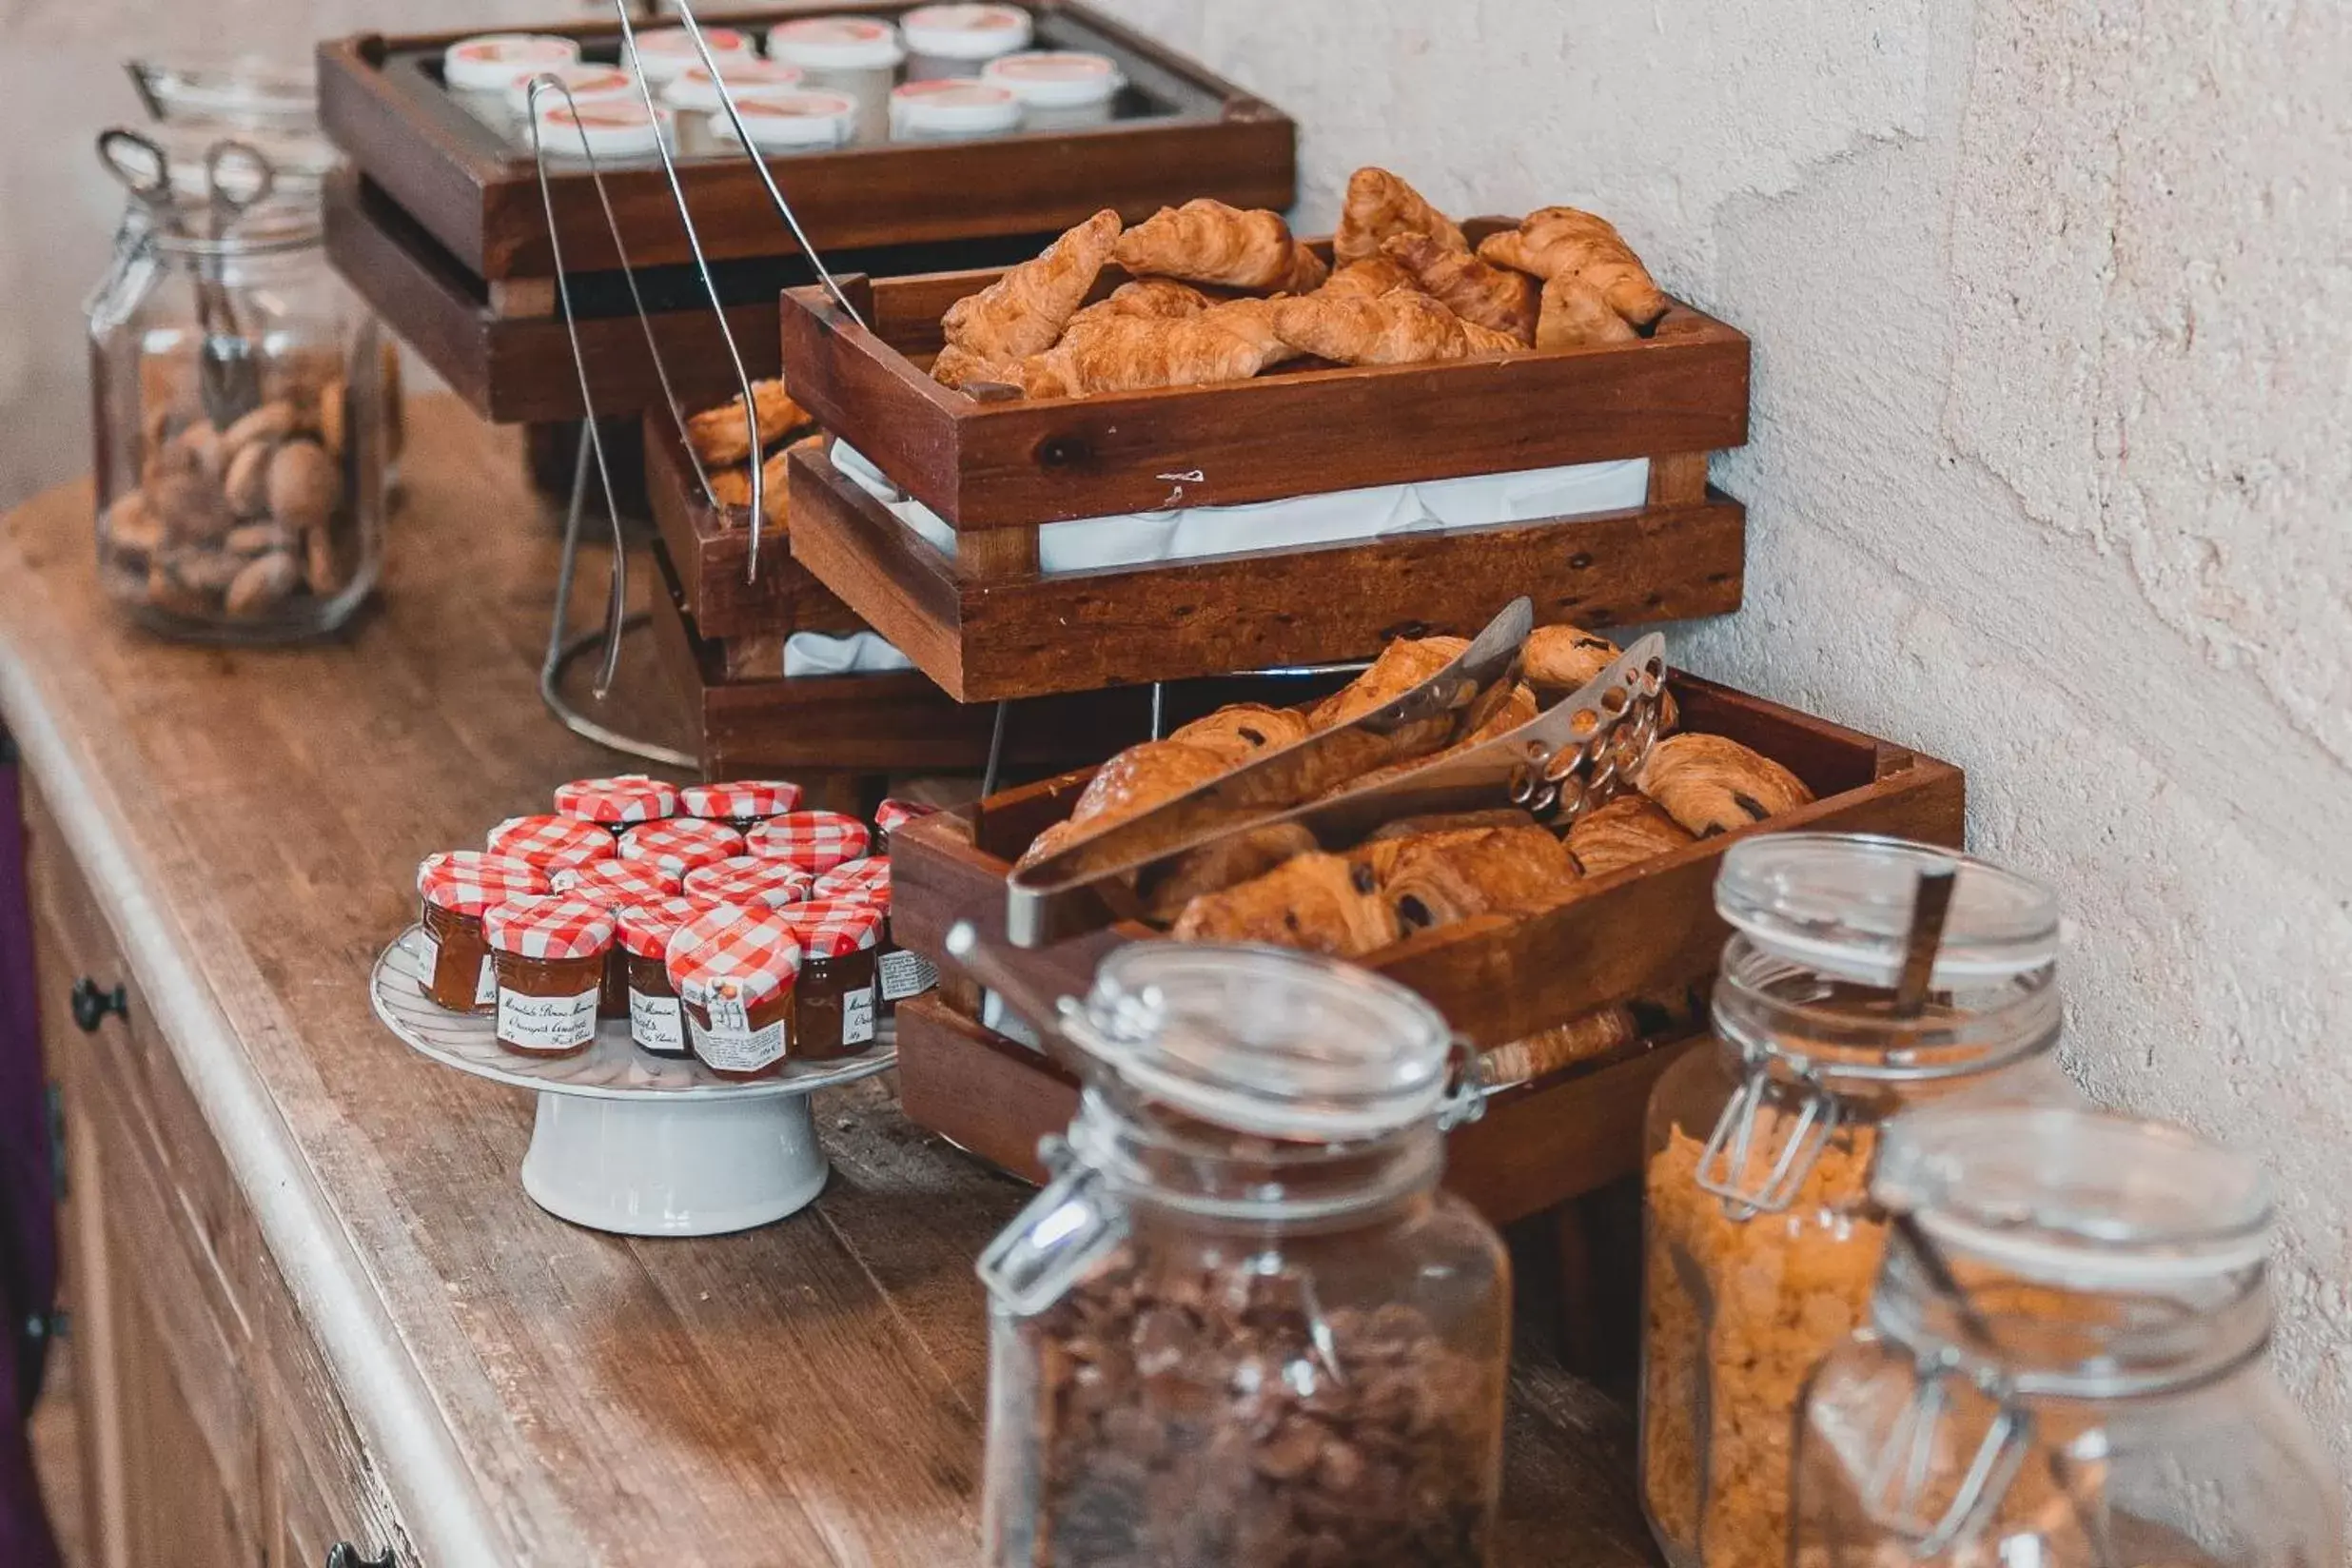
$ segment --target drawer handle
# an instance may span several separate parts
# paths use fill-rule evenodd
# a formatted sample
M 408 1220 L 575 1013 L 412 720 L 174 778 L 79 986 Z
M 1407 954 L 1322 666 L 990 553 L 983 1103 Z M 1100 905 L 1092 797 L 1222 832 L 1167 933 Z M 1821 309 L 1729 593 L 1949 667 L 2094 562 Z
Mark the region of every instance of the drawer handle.
M 346 1541 L 339 1541 L 330 1548 L 325 1560 L 325 1568 L 399 1568 L 394 1554 L 389 1548 L 378 1558 L 362 1558 L 356 1547 Z
M 74 1023 L 85 1033 L 95 1032 L 110 1011 L 127 1021 L 127 999 L 126 986 L 119 984 L 109 990 L 103 990 L 94 979 L 85 976 L 77 980 L 70 994 L 70 1010 Z

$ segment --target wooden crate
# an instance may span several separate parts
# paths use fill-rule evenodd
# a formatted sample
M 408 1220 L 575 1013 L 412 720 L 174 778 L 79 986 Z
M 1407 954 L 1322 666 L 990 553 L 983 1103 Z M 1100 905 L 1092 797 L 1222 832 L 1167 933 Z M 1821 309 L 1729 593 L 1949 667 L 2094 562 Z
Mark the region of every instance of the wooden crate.
M 1211 195 L 1244 206 L 1286 208 L 1295 197 L 1295 126 L 1278 110 L 1135 31 L 1069 0 L 1028 0 L 1042 48 L 1076 49 L 1113 56 L 1130 82 L 1118 118 L 1104 126 L 928 145 L 868 145 L 769 158 L 813 244 L 826 253 L 867 246 L 1058 231 L 1109 206 L 1132 220 L 1196 196 Z M 369 34 L 322 44 L 318 52 L 322 125 L 353 164 L 440 243 L 465 272 L 495 284 L 553 278 L 554 257 L 534 159 L 447 94 L 438 76 L 441 52 L 463 33 L 389 38 Z M 741 155 L 682 158 L 679 168 L 704 249 L 714 262 L 785 254 L 794 248 L 752 164 Z M 648 160 L 608 169 L 605 184 L 636 265 L 654 266 L 692 261 L 663 170 Z M 565 266 L 591 273 L 619 265 L 595 186 L 584 169 L 550 171 Z M 830 0 L 798 2 L 700 19 L 743 29 L 843 9 Z M 580 37 L 587 58 L 616 60 L 620 29 L 610 19 L 539 29 Z M 912 0 L 887 0 L 856 10 L 895 16 Z
M 1710 980 L 1729 931 L 1714 911 L 1713 886 L 1724 850 L 1746 835 L 1774 831 L 1872 832 L 1957 847 L 1964 839 L 1965 784 L 1958 768 L 1753 696 L 1678 673 L 1671 680 L 1686 729 L 1728 735 L 1785 764 L 1819 795 L 1814 804 L 1741 832 L 1707 839 L 1593 882 L 1578 899 L 1528 920 L 1487 916 L 1420 933 L 1360 962 L 1421 992 L 1466 1038 L 1490 1049 L 1624 1000 L 1681 995 Z M 1457 1136 L 1458 1163 L 1464 1137 L 1480 1152 L 1456 1175 L 1459 1182 L 1498 1184 L 1489 1212 L 1508 1217 L 1547 1207 L 1636 1169 L 1640 1103 L 1658 1066 L 1655 1048 L 1587 1064 L 1498 1099 L 1487 1120 Z M 1067 816 L 1092 770 L 1002 793 L 971 810 L 928 818 L 893 833 L 893 935 L 906 947 L 943 960 L 945 932 L 961 918 L 1002 939 L 1007 873 L 1035 833 Z M 902 1099 L 916 1121 L 1010 1167 L 1038 1127 L 1059 1127 L 1068 1092 L 1045 1062 L 969 1023 L 953 1028 L 934 1011 L 920 1012 L 911 1049 L 901 1033 Z M 1029 981 L 1049 993 L 1083 995 L 1102 956 L 1128 941 L 1161 939 L 1151 928 L 1127 923 L 1045 950 L 1013 952 Z
M 722 516 L 699 485 L 676 424 L 665 413 L 649 410 L 643 420 L 643 454 L 650 508 L 680 589 L 682 606 L 700 637 L 738 649 L 731 673 L 754 674 L 771 663 L 780 676 L 783 638 L 797 630 L 839 634 L 867 629 L 867 625 L 804 566 L 792 558 L 787 529 L 763 526 L 755 576 L 752 572 L 752 537 L 746 515 Z M 773 645 L 773 659 L 760 651 Z

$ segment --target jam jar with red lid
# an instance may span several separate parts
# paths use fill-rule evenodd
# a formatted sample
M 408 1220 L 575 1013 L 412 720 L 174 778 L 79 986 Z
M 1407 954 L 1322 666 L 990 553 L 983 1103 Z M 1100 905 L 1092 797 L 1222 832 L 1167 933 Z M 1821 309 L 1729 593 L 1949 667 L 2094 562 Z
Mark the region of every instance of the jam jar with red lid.
M 783 911 L 722 909 L 697 915 L 674 931 L 664 953 L 669 980 L 682 1003 L 693 1054 L 717 1077 L 744 1083 L 781 1075 L 790 1050 L 794 992 L 802 964 L 802 948 Z
M 884 923 L 883 911 L 859 900 L 833 898 L 794 904 L 779 911 L 797 936 L 804 953 L 794 993 L 792 1056 L 802 1061 L 827 1061 L 858 1054 L 872 1047 L 877 1033 L 876 953 Z
M 483 918 L 485 937 L 491 950 L 496 976 L 496 1037 L 500 1048 L 519 1055 L 542 1058 L 569 1057 L 586 1051 L 595 1042 L 605 967 L 616 931 L 613 913 L 600 902 L 559 893 L 494 907 Z
M 892 836 L 899 828 L 936 813 L 939 808 L 922 803 L 894 798 L 884 800 L 875 810 L 873 821 L 876 832 L 873 853 L 885 856 L 889 855 Z
M 681 892 L 679 880 L 650 862 L 609 859 L 556 872 L 551 879 L 556 892 L 601 903 L 617 916 L 624 907 L 677 896 Z M 610 1020 L 630 1017 L 625 958 L 617 940 L 608 956 L 600 1015 Z
M 424 951 L 421 964 L 426 995 L 439 1007 L 457 1012 L 489 1012 L 496 1002 L 495 977 L 481 925 L 488 910 L 513 900 L 543 895 L 550 891 L 547 879 L 538 869 L 519 859 L 469 851 L 433 854 L 421 865 L 418 881 Z
M 803 794 L 800 785 L 784 780 L 739 780 L 686 786 L 678 790 L 678 814 L 686 817 L 719 821 L 746 833 L 760 823 L 796 810 Z
M 801 902 L 810 895 L 813 879 L 807 873 L 782 862 L 745 855 L 711 863 L 694 870 L 685 877 L 684 890 L 690 896 L 750 907 L 780 908 Z
M 678 793 L 676 787 L 639 774 L 605 778 L 577 780 L 558 788 L 553 800 L 558 815 L 598 824 L 616 834 L 632 826 L 675 816 L 678 810 Z
M 817 878 L 810 895 L 812 899 L 847 898 L 870 904 L 882 913 L 883 923 L 877 958 L 878 1008 L 883 1018 L 892 1017 L 899 1003 L 926 993 L 936 987 L 939 977 L 936 967 L 928 958 L 896 946 L 891 930 L 892 867 L 886 858 L 871 857 L 846 863 Z
M 511 817 L 491 830 L 485 841 L 489 853 L 523 860 L 549 877 L 614 857 L 617 850 L 611 833 L 595 825 L 565 816 L 541 814 Z
M 698 868 L 745 854 L 744 835 L 724 823 L 689 818 L 647 822 L 623 832 L 618 850 L 623 860 L 649 862 L 680 880 Z
M 814 876 L 869 853 L 872 835 L 865 823 L 854 817 L 830 811 L 807 810 L 789 813 L 759 825 L 745 836 L 750 854 L 780 861 Z
M 667 953 L 670 941 L 681 926 L 705 915 L 717 915 L 730 925 L 749 912 L 743 909 L 680 896 L 630 905 L 617 912 L 617 948 L 622 958 L 632 1039 L 638 1049 L 657 1058 L 682 1061 L 694 1059 L 681 1005 L 668 975 Z

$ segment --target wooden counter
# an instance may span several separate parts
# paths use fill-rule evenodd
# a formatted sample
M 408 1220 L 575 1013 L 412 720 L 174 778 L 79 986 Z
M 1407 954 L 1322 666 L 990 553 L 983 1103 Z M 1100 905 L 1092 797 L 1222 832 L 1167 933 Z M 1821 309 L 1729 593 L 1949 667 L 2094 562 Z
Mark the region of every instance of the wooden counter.
M 69 1273 L 98 1563 L 319 1565 L 336 1541 L 425 1565 L 950 1564 L 973 1559 L 985 1366 L 982 1300 L 970 1261 L 1023 1194 L 897 1116 L 887 1078 L 818 1102 L 834 1176 L 812 1210 L 757 1233 L 711 1241 L 632 1242 L 576 1229 L 536 1209 L 515 1179 L 530 1128 L 530 1101 L 413 1056 L 373 1019 L 364 987 L 376 952 L 409 918 L 414 864 L 613 760 L 559 731 L 535 696 L 555 548 L 511 442 L 439 400 L 418 405 L 383 603 L 343 642 L 297 652 L 234 652 L 163 645 L 126 630 L 96 595 L 86 489 L 54 491 L 7 518 L 0 542 L 0 707 L 30 775 L 46 1042 L 69 1094 Z M 1523 1363 L 1516 1379 L 1504 1564 L 1649 1562 L 1629 1486 L 1629 1425 L 1616 1405 L 1561 1374 Z M 650 648 L 631 648 L 624 716 L 646 728 L 664 702 Z M 82 976 L 128 1010 L 78 1028 L 68 996 Z

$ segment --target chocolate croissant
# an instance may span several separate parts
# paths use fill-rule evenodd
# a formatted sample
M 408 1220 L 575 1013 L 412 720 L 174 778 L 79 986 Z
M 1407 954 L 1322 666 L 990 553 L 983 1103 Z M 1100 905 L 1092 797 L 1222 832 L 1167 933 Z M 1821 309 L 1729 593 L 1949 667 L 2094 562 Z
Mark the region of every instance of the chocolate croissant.
M 1611 224 L 1592 213 L 1565 206 L 1543 208 L 1528 216 L 1519 228 L 1490 236 L 1479 248 L 1479 255 L 1489 263 L 1520 270 L 1548 281 L 1565 274 L 1580 279 L 1600 293 L 1614 311 L 1636 327 L 1650 327 L 1670 306 L 1637 256 Z
M 1694 842 L 1694 836 L 1659 807 L 1640 794 L 1626 794 L 1583 813 L 1566 833 L 1565 847 L 1586 877 L 1597 877 L 1651 860 Z
M 1122 222 L 1115 211 L 1106 210 L 1060 236 L 1037 258 L 1010 268 L 990 286 L 953 304 L 942 320 L 948 343 L 986 363 L 1009 366 L 1050 348 L 1085 302 L 1122 234 Z
M 1020 861 L 1023 866 L 1034 864 L 1085 838 L 1172 800 L 1230 771 L 1238 760 L 1229 749 L 1173 740 L 1148 741 L 1116 755 L 1097 773 L 1074 807 L 1068 822 L 1039 836 Z
M 1245 883 L 1193 899 L 1179 915 L 1171 934 L 1184 941 L 1268 944 L 1345 958 L 1360 957 L 1395 943 L 1402 935 L 1394 907 L 1382 895 L 1371 873 L 1340 856 L 1318 853 L 1298 855 L 1270 872 Z
M 1396 699 L 1432 676 L 1469 648 L 1469 639 L 1452 637 L 1393 639 L 1370 666 L 1345 688 L 1308 709 L 1306 717 L 1317 731 L 1343 725 Z
M 1523 683 L 1511 686 L 1497 686 L 1487 696 L 1486 711 L 1476 715 L 1468 732 L 1460 740 L 1442 750 L 1400 761 L 1343 782 L 1333 793 L 1346 793 L 1373 787 L 1508 734 L 1535 718 L 1540 711 L 1533 691 Z
M 1518 828 L 1437 835 L 1405 842 L 1382 888 L 1406 930 L 1431 929 L 1485 914 L 1527 915 L 1551 908 L 1573 896 L 1580 876 L 1562 844 L 1542 828 Z
M 1221 892 L 1266 874 L 1298 856 L 1318 853 L 1319 846 L 1312 833 L 1298 824 L 1281 824 L 1232 834 L 1184 857 L 1144 891 L 1143 907 L 1147 917 L 1164 922 L 1177 917 L 1195 899 Z
M 1382 244 L 1382 252 L 1411 274 L 1418 286 L 1469 323 L 1511 335 L 1522 346 L 1536 343 L 1540 284 L 1525 272 L 1490 265 L 1468 252 L 1447 246 L 1421 232 L 1393 235 Z
M 1622 654 L 1622 650 L 1608 638 L 1567 624 L 1537 628 L 1521 647 L 1521 670 L 1523 677 L 1549 700 L 1575 693 L 1600 674 Z
M 1239 744 L 1246 755 L 1285 747 L 1306 737 L 1311 732 L 1306 716 L 1296 711 L 1255 704 L 1233 704 L 1174 730 L 1168 738 L 1196 744 Z
M 746 462 L 755 450 L 763 451 L 794 430 L 812 422 L 812 416 L 792 398 L 780 378 L 756 382 L 751 387 L 754 420 L 747 420 L 744 400 L 739 397 L 721 406 L 690 416 L 686 425 L 686 439 L 706 468 L 721 468 Z M 757 431 L 756 444 L 752 439 L 755 419 Z M 748 494 L 741 504 L 748 505 Z
M 1542 284 L 1534 343 L 1539 350 L 1550 351 L 1638 340 L 1638 333 L 1614 309 L 1598 288 L 1579 275 L 1563 273 Z
M 1286 284 L 1298 266 L 1298 247 L 1282 215 L 1266 210 L 1245 211 L 1213 200 L 1200 199 L 1178 208 L 1166 208 L 1118 238 L 1113 256 L 1122 267 L 1137 277 L 1155 276 L 1246 289 L 1272 289 Z
M 1723 736 L 1684 733 L 1656 741 L 1637 780 L 1639 789 L 1689 832 L 1702 838 L 1742 828 L 1813 802 L 1815 796 L 1799 779 L 1777 762 Z
M 1383 242 L 1395 234 L 1413 232 L 1423 234 L 1444 248 L 1466 252 L 1471 248 L 1461 229 L 1401 177 L 1378 166 L 1358 169 L 1349 182 L 1334 244 L 1334 258 L 1343 265 L 1378 254 Z

